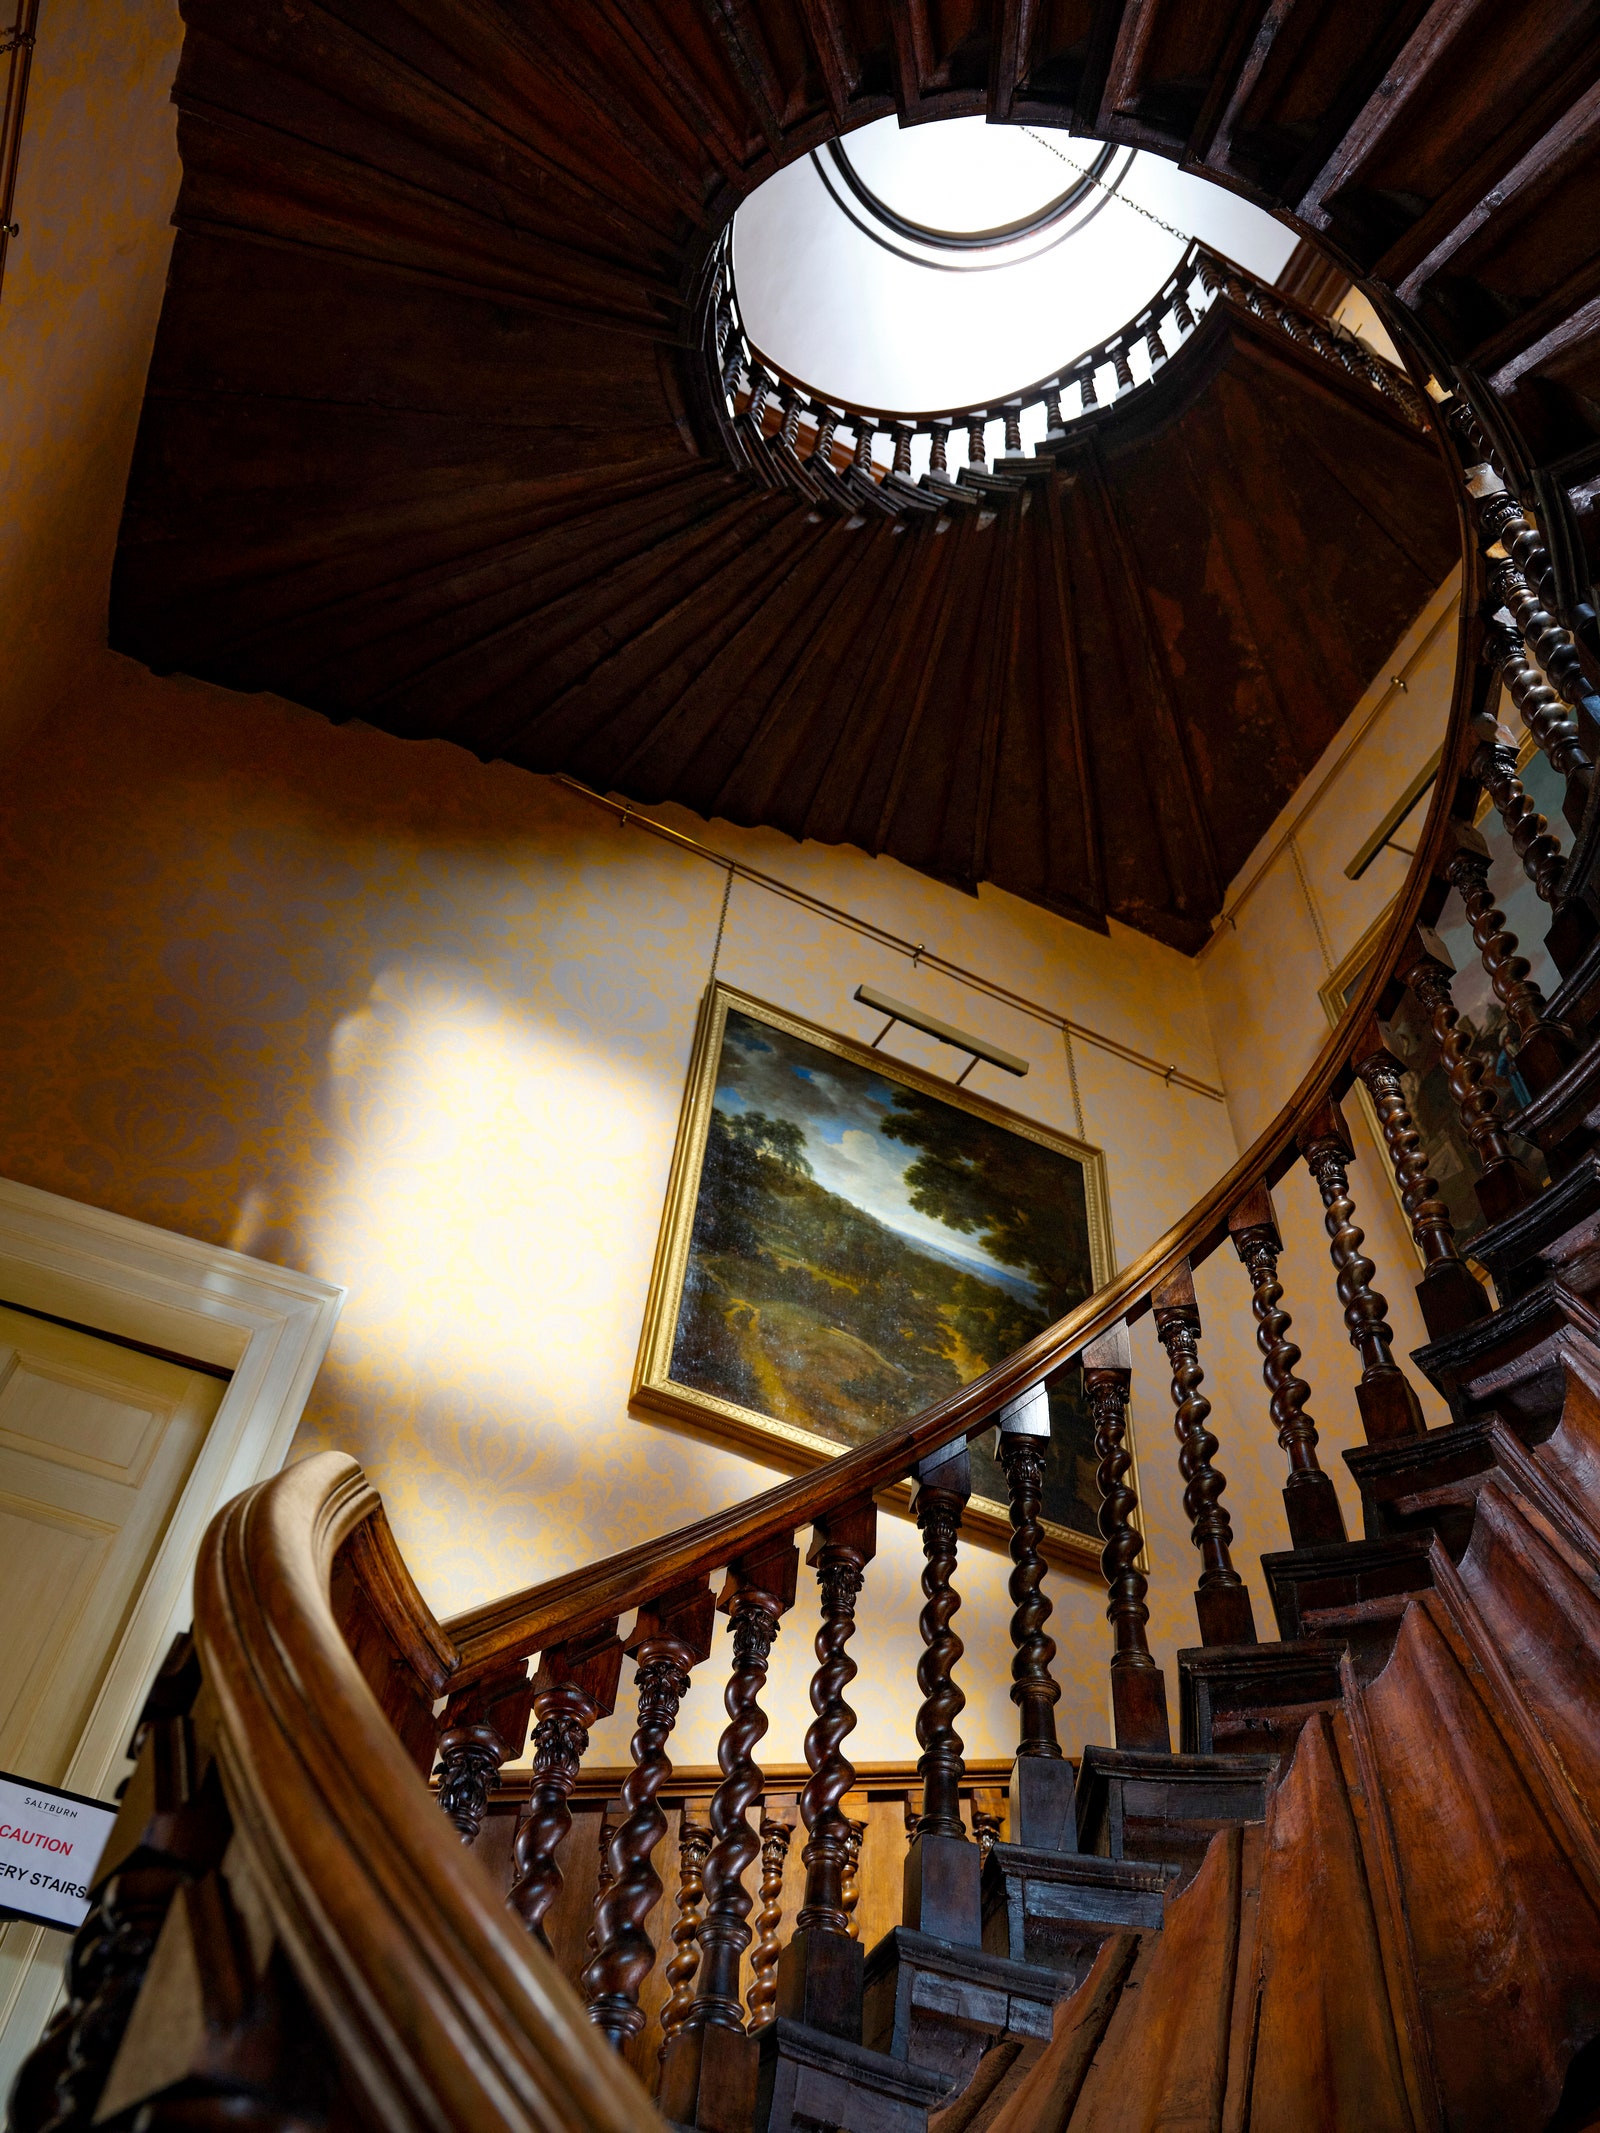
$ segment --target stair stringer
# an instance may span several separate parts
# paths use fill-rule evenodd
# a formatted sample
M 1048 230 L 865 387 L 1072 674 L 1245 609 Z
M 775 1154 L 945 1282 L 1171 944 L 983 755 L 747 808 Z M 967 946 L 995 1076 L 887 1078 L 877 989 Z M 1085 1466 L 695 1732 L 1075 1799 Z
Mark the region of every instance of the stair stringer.
M 1438 2124 L 1428 2076 L 1420 2076 L 1404 2007 L 1393 2004 L 1398 1950 L 1384 1947 L 1367 1853 L 1373 1838 L 1367 1814 L 1358 1819 L 1350 1794 L 1355 1752 L 1342 1714 L 1316 1714 L 1300 1730 L 1292 1765 L 1275 1792 L 1266 1834 L 1255 1982 L 1241 1974 L 1240 1998 L 1254 2002 L 1254 2034 L 1245 2110 L 1234 2122 L 1243 2133 L 1314 2133 L 1429 2133 Z
M 1507 2096 L 1527 2105 L 1521 2124 L 1541 2128 L 1555 2108 L 1571 2054 L 1600 2031 L 1600 1906 L 1582 1849 L 1572 1846 L 1567 1788 L 1547 1781 L 1548 1754 L 1528 1756 L 1530 1724 L 1505 1697 L 1507 1673 L 1491 1664 L 1487 1632 L 1474 1641 L 1464 1626 L 1476 1610 L 1455 1611 L 1462 1594 L 1421 1594 L 1405 1612 L 1388 1666 L 1365 1688 L 1347 1670 L 1346 1711 L 1380 1796 L 1418 2004 L 1439 2091 L 1441 2121 L 1455 2133 L 1504 2133 Z

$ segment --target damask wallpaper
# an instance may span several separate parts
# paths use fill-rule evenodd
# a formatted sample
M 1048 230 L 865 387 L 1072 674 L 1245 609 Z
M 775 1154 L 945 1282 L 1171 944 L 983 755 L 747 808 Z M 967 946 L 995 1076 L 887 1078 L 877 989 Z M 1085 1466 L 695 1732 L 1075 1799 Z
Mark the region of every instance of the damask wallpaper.
M 0 1172 L 348 1283 L 351 1299 L 295 1448 L 341 1447 L 360 1457 L 383 1492 L 407 1558 L 440 1612 L 538 1579 L 751 1494 L 775 1477 L 746 1459 L 627 1411 L 627 1395 L 698 1003 L 710 971 L 726 874 L 542 779 L 180 680 L 160 681 L 103 654 L 92 694 L 76 693 L 10 762 L 0 815 L 0 885 L 9 913 L 0 1027 Z M 886 862 L 679 817 L 682 825 L 839 904 L 1215 1080 L 1191 964 L 1136 935 L 1099 938 L 1000 895 L 969 899 Z M 847 928 L 739 879 L 732 884 L 717 966 L 731 983 L 853 1035 L 871 1037 L 877 1021 L 849 997 L 862 980 L 888 986 L 1030 1058 L 1022 1085 L 984 1066 L 998 1097 L 1070 1132 L 1079 1124 L 1060 1034 L 918 967 Z M 1076 1059 L 1084 1135 L 1106 1149 L 1117 1243 L 1135 1251 L 1185 1206 L 1233 1152 L 1224 1108 L 1080 1044 Z M 888 1514 L 862 1611 L 863 1757 L 903 1756 L 911 1745 L 920 1560 L 914 1528 Z M 1000 1755 L 1011 1740 L 1005 1558 L 974 1548 L 961 1576 L 971 1748 Z M 1164 1641 L 1187 1641 L 1189 1563 L 1166 1445 L 1165 1381 L 1152 1368 L 1136 1398 Z M 1105 1731 L 1103 1602 L 1091 1579 L 1055 1578 L 1068 1741 Z M 773 1752 L 797 1756 L 807 1706 L 809 1581 L 775 1660 Z M 683 1757 L 711 1760 L 720 1717 L 715 1669 L 705 1669 L 678 1742 Z M 942 1046 L 900 1030 L 894 1048 L 936 1073 L 951 1070 Z M 1230 1467 L 1243 1489 L 1252 1452 Z
M 743 879 L 732 883 L 720 937 L 725 873 L 537 778 L 175 678 L 160 681 L 103 649 L 110 561 L 166 266 L 178 172 L 169 88 L 183 30 L 174 0 L 61 0 L 36 55 L 0 346 L 8 420 L 0 434 L 1 742 L 0 1173 L 339 1280 L 350 1299 L 296 1447 L 342 1446 L 363 1460 L 385 1495 L 405 1554 L 440 1612 L 536 1580 L 759 1491 L 775 1477 L 748 1459 L 628 1412 L 627 1397 L 697 1007 L 712 967 L 756 997 L 868 1042 L 878 1023 L 849 996 L 874 983 L 1029 1059 L 1027 1082 L 971 1084 L 1105 1150 L 1115 1244 L 1124 1259 L 1162 1232 L 1235 1155 L 1228 1108 L 1083 1044 L 1071 1070 L 1059 1033 Z M 680 828 L 1214 1085 L 1222 1081 L 1195 964 L 1120 928 L 1098 937 L 994 892 L 970 899 L 887 862 L 675 816 Z M 1236 1265 L 1220 1253 L 1200 1274 L 1206 1363 L 1244 1566 L 1285 1541 L 1273 1444 Z M 901 1758 L 911 1751 L 920 1559 L 915 1529 L 887 1513 L 862 1604 L 859 1757 Z M 1135 1408 L 1158 1650 L 1193 1640 L 1193 1555 L 1179 1501 L 1165 1369 L 1146 1320 L 1135 1329 Z M 965 1735 L 975 1755 L 1004 1755 L 1014 1740 L 1005 1557 L 972 1548 L 960 1569 Z M 1107 1736 L 1104 1599 L 1096 1578 L 1053 1576 L 1065 1745 Z M 806 1576 L 775 1653 L 768 1752 L 797 1760 L 806 1719 L 815 1588 Z M 708 1665 L 692 1691 L 673 1751 L 709 1763 L 720 1724 L 721 1670 Z M 949 1074 L 951 1054 L 902 1028 L 891 1047 L 926 1071 Z M 620 1762 L 632 1717 L 627 1696 L 592 1752 Z M 1216 993 L 1231 1072 L 1251 1070 Z

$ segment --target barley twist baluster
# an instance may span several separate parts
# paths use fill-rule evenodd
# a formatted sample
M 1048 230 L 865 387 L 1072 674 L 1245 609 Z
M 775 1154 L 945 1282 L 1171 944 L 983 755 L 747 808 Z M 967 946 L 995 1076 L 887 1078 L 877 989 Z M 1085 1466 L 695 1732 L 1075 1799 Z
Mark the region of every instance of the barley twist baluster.
M 952 425 L 946 421 L 933 424 L 930 434 L 930 474 L 943 479 L 948 477 L 948 442 Z
M 1516 573 L 1515 579 L 1499 571 L 1504 588 L 1496 595 L 1504 599 L 1532 655 L 1562 698 L 1573 707 L 1594 701 L 1572 633 L 1543 607 L 1538 591 L 1547 581 L 1551 561 L 1540 534 L 1527 518 L 1520 502 L 1509 494 L 1494 467 L 1482 463 L 1468 471 L 1468 486 L 1478 501 L 1479 523 L 1491 545 L 1487 551 L 1492 562 L 1505 556 L 1507 569 Z
M 1065 432 L 1061 401 L 1062 388 L 1059 384 L 1051 387 L 1043 394 L 1047 421 L 1046 440 L 1054 440 L 1063 436 Z
M 1474 1189 L 1485 1216 L 1492 1223 L 1530 1203 L 1539 1189 L 1510 1148 L 1498 1118 L 1494 1090 L 1484 1084 L 1484 1070 L 1462 1025 L 1451 995 L 1452 965 L 1439 937 L 1417 927 L 1403 949 L 1396 973 L 1427 1010 L 1462 1126 L 1484 1171 Z
M 644 2017 L 638 2006 L 639 1990 L 655 1963 L 655 1948 L 644 1928 L 663 1890 L 651 1859 L 668 1825 L 656 1797 L 672 1772 L 666 1748 L 693 1666 L 710 1656 L 715 1600 L 703 1579 L 642 1606 L 626 1649 L 637 1665 L 638 1723 L 631 1745 L 632 1769 L 620 1795 L 618 1825 L 606 1848 L 607 1875 L 596 1900 L 594 1957 L 582 1976 L 590 2018 L 619 2050 L 643 2028 Z
M 1051 1437 L 1048 1389 L 1041 1383 L 1002 1410 L 998 1418 L 998 1456 L 1008 1484 L 1013 1568 L 1008 1587 L 1013 1609 L 1010 1632 L 1014 1650 L 1011 1697 L 1020 1714 L 1018 1755 L 1011 1782 L 1011 1841 L 1026 1848 L 1075 1849 L 1070 1766 L 1063 1761 L 1053 1711 L 1061 1693 L 1050 1668 L 1057 1648 L 1045 1629 L 1053 1607 L 1044 1589 L 1042 1498 Z
M 993 1788 L 975 1788 L 971 1796 L 971 1817 L 973 1838 L 978 1848 L 980 1861 L 986 1861 L 994 1845 L 1001 1840 L 1004 1827 L 1004 1795 Z
M 986 469 L 986 422 L 982 419 L 974 419 L 968 425 L 968 466 L 977 469 Z
M 1531 965 L 1517 953 L 1517 939 L 1507 929 L 1504 915 L 1496 905 L 1488 883 L 1491 861 L 1487 845 L 1477 831 L 1460 822 L 1449 825 L 1455 849 L 1445 868 L 1446 877 L 1459 893 L 1487 976 L 1518 1038 L 1516 1053 L 1518 1068 L 1532 1094 L 1550 1086 L 1570 1061 L 1573 1053 L 1572 1032 L 1563 1025 L 1549 1021 L 1542 992 L 1531 979 Z
M 807 464 L 831 470 L 833 463 L 834 440 L 839 423 L 839 416 L 834 410 L 825 407 L 820 418 L 815 447 Z
M 1024 457 L 1021 438 L 1021 404 L 1012 403 L 1006 407 L 1003 414 L 1004 428 L 1004 457 L 1009 460 L 1016 460 Z
M 1283 1289 L 1278 1277 L 1278 1263 L 1283 1246 L 1270 1195 L 1264 1184 L 1253 1189 L 1229 1215 L 1229 1229 L 1238 1255 L 1252 1282 L 1252 1304 L 1272 1420 L 1289 1463 L 1289 1477 L 1283 1493 L 1291 1540 L 1296 1549 L 1346 1540 L 1344 1521 L 1332 1478 L 1320 1469 L 1317 1453 L 1318 1431 L 1306 1408 L 1311 1389 L 1294 1371 L 1302 1351 L 1289 1337 L 1291 1315 L 1281 1308 Z
M 1507 690 L 1539 748 L 1566 783 L 1563 815 L 1574 831 L 1580 829 L 1594 768 L 1579 738 L 1578 720 L 1534 665 L 1517 630 L 1491 627 L 1485 642 L 1485 657 L 1499 669 Z M 1540 613 L 1515 566 L 1504 564 L 1494 575 L 1495 596 L 1506 600 L 1513 612 Z
M 1355 1391 L 1367 1441 L 1374 1443 L 1421 1434 L 1425 1426 L 1415 1390 L 1394 1361 L 1386 1299 L 1371 1287 L 1376 1266 L 1363 1254 L 1364 1232 L 1356 1225 L 1347 1174 L 1355 1155 L 1341 1114 L 1331 1100 L 1315 1115 L 1297 1144 L 1317 1185 L 1323 1203 L 1331 1257 L 1348 1336 L 1363 1361 L 1363 1376 Z
M 750 1982 L 746 1996 L 752 2033 L 775 2019 L 778 1993 L 777 1971 L 780 1957 L 779 1929 L 782 1921 L 782 1893 L 785 1867 L 795 1820 L 795 1802 L 781 1803 L 770 1799 L 764 1800 L 760 1825 L 760 1908 L 756 1916 L 755 1939 L 750 1958 Z
M 846 1648 L 855 1628 L 855 1610 L 866 1567 L 876 1549 L 876 1512 L 869 1499 L 818 1519 L 807 1560 L 817 1571 L 823 1614 L 814 1647 L 818 1663 L 809 1692 L 815 1716 L 804 1741 L 809 1778 L 799 1803 L 808 1837 L 804 1850 L 805 1892 L 789 1945 L 783 1952 L 777 1976 L 778 2009 L 785 2017 L 860 2042 L 863 1953 L 850 1938 L 842 1891 L 849 1851 L 849 1825 L 840 1806 L 856 1780 L 842 1745 L 857 1721 L 845 1694 L 858 1669 Z
M 527 1812 L 513 1843 L 518 1873 L 506 1899 L 537 1940 L 549 1949 L 543 1921 L 563 1886 L 557 1854 L 572 1825 L 568 1799 L 577 1779 L 590 1727 L 613 1709 L 622 1656 L 613 1620 L 571 1645 L 555 1647 L 543 1655 L 532 1685 L 534 1717 L 534 1778 Z
M 757 2063 L 753 2041 L 745 2034 L 740 1989 L 741 1959 L 752 1938 L 748 1921 L 753 1902 L 743 1880 L 760 1851 L 760 1840 L 749 1826 L 748 1813 L 762 1797 L 763 1782 L 753 1754 L 769 1725 L 759 1700 L 780 1618 L 793 1603 L 798 1566 L 798 1549 L 786 1538 L 731 1566 L 717 1607 L 728 1614 L 734 1661 L 725 1696 L 728 1723 L 721 1737 L 718 1761 L 724 1777 L 710 1805 L 714 1841 L 705 1870 L 706 1908 L 700 1931 L 702 1962 L 695 1999 L 664 2060 L 661 2088 L 662 2113 L 680 2125 L 724 2128 L 747 2125 L 754 2111 Z
M 1231 1562 L 1232 1525 L 1220 1501 L 1227 1482 L 1212 1462 L 1219 1442 L 1205 1427 L 1212 1408 L 1199 1389 L 1204 1375 L 1197 1356 L 1201 1325 L 1189 1264 L 1187 1260 L 1151 1298 L 1156 1326 L 1172 1367 L 1176 1433 L 1180 1444 L 1179 1467 L 1185 1482 L 1184 1505 L 1203 1567 L 1194 1600 L 1203 1644 L 1256 1643 L 1250 1594 Z
M 691 1817 L 694 1812 L 708 1812 L 710 1802 L 685 1800 L 679 1815 L 679 1885 L 675 1903 L 677 1915 L 671 1933 L 674 1952 L 663 1970 L 670 1992 L 661 2014 L 663 2040 L 658 2056 L 664 2059 L 673 2037 L 678 2033 L 694 2001 L 693 1983 L 701 1962 L 699 1939 L 701 1921 L 700 1906 L 704 1893 L 703 1871 L 713 1841 L 710 1827 Z
M 620 1797 L 606 1799 L 602 1807 L 597 1838 L 598 1863 L 595 1894 L 591 1908 L 591 1921 L 586 1937 L 586 1950 L 592 1964 L 600 1945 L 599 1912 L 607 1894 L 615 1881 L 615 1870 L 612 1862 L 611 1847 L 618 1828 L 628 1811 Z M 585 1970 L 585 1983 L 589 1973 Z
M 1373 1100 L 1412 1234 L 1424 1258 L 1424 1275 L 1416 1294 L 1431 1338 L 1440 1339 L 1490 1314 L 1487 1294 L 1460 1257 L 1449 1212 L 1431 1177 L 1404 1091 L 1402 1063 L 1389 1048 L 1380 1026 L 1373 1022 L 1363 1033 L 1352 1056 L 1352 1066 Z
M 855 424 L 856 442 L 852 463 L 853 472 L 873 478 L 873 445 L 876 433 L 874 425 L 858 417 Z
M 1077 375 L 1077 381 L 1080 393 L 1080 408 L 1085 413 L 1098 406 L 1096 375 L 1096 366 L 1091 364 L 1084 367 Z
M 904 1925 L 963 1946 L 982 1945 L 979 1860 L 960 1815 L 960 1790 L 964 1771 L 963 1744 L 954 1724 L 967 1700 L 953 1677 L 964 1646 L 951 1625 L 961 1603 L 953 1583 L 963 1511 L 971 1491 L 970 1461 L 965 1441 L 961 1439 L 918 1465 L 914 1486 L 914 1506 L 926 1558 L 921 1584 L 925 1600 L 919 1623 L 924 1649 L 916 1677 L 923 1697 L 917 1720 L 922 1786 L 921 1809 L 904 1867 Z
M 1493 719 L 1474 721 L 1481 740 L 1469 769 L 1489 793 L 1527 875 L 1542 901 L 1553 907 L 1564 868 L 1562 847 L 1524 788 L 1517 771 L 1517 750 L 1500 742 Z
M 1118 1748 L 1168 1753 L 1171 1745 L 1164 1676 L 1150 1652 L 1147 1639 L 1147 1581 L 1137 1566 L 1143 1543 L 1137 1524 L 1137 1497 L 1129 1479 L 1133 1463 L 1125 1435 L 1131 1379 L 1131 1349 L 1125 1325 L 1118 1324 L 1088 1345 L 1082 1356 L 1084 1390 L 1094 1424 L 1100 1506 L 1098 1523 L 1105 1545 L 1100 1561 L 1108 1592 L 1107 1618 L 1113 1629 L 1111 1680 L 1115 1737 Z
M 855 1915 L 860 1899 L 860 1864 L 867 1823 L 847 1814 L 844 1821 L 847 1835 L 840 1893 L 840 1907 L 846 1919 L 846 1931 L 852 1942 L 859 1939 L 859 1923 Z M 865 1813 L 866 1803 L 863 1796 L 858 1802 Z M 847 1798 L 846 1806 L 853 1803 Z
M 439 1739 L 439 1807 L 455 1824 L 464 1846 L 471 1846 L 478 1836 L 491 1789 L 503 1764 L 521 1752 L 527 1735 L 533 1693 L 525 1659 L 519 1659 L 467 1688 L 454 1693 L 447 1703 Z
M 913 427 L 907 423 L 895 424 L 892 431 L 894 450 L 892 471 L 899 477 L 909 478 L 912 470 L 912 447 Z
M 1118 395 L 1133 390 L 1134 380 L 1128 351 L 1125 346 L 1118 344 L 1110 352 L 1117 383 Z

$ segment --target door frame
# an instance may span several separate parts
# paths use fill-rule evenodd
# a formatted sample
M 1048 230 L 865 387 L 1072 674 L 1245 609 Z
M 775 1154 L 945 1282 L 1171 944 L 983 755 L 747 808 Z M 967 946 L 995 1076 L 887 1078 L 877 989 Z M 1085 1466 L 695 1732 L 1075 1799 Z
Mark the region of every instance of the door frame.
M 282 1467 L 347 1293 L 337 1284 L 0 1178 L 0 1299 L 232 1373 L 111 1660 L 63 1781 L 70 1790 L 104 1799 L 122 1777 L 128 1744 L 149 1684 L 174 1636 L 190 1625 L 192 1576 L 201 1540 L 215 1513 L 238 1493 Z M 5 1929 L 0 1957 L 0 2085 L 38 2034 L 59 1988 L 59 1965 L 32 1959 L 66 1951 L 65 1939 L 13 1923 Z

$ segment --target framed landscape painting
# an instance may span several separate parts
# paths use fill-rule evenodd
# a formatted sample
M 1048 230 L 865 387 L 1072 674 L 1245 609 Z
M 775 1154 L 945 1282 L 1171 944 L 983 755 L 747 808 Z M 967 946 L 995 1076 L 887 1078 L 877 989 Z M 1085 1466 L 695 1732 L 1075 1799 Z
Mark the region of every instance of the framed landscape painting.
M 721 984 L 708 991 L 698 1030 L 634 1386 L 636 1402 L 801 1467 L 863 1444 L 974 1380 L 1106 1282 L 1111 1270 L 1101 1152 Z M 1044 1508 L 1052 1553 L 1099 1556 L 1093 1435 L 1075 1364 L 1049 1383 L 1052 1435 Z M 988 1432 L 972 1441 L 974 1494 L 967 1525 L 999 1535 L 1010 1532 L 1004 1480 Z

